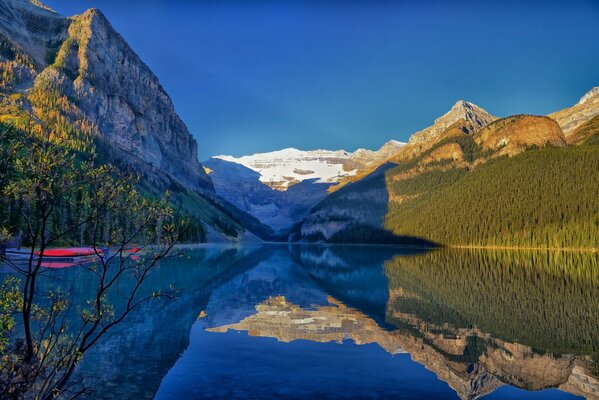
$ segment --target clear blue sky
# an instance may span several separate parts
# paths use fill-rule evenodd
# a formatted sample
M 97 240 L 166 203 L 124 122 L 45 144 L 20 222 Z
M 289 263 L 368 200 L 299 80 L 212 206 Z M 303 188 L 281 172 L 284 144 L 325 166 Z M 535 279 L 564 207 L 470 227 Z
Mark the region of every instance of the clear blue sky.
M 98 7 L 156 74 L 174 101 L 177 110 L 198 141 L 201 160 L 215 154 L 240 155 L 289 147 L 338 149 L 377 148 L 389 139 L 406 141 L 410 134 L 429 125 L 459 99 L 471 101 L 499 116 L 521 113 L 545 114 L 572 105 L 590 88 L 599 84 L 599 0 L 539 1 L 416 1 L 410 2 L 333 0 L 291 1 L 108 0 L 46 0 L 45 2 L 63 15 L 77 14 L 91 7 Z

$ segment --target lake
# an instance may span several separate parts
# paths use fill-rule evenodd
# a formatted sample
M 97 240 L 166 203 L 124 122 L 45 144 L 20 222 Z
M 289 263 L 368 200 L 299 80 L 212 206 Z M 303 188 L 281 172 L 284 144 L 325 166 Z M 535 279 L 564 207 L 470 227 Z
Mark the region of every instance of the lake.
M 183 250 L 183 256 L 168 259 L 148 278 L 148 291 L 168 287 L 176 289 L 177 299 L 155 301 L 138 310 L 87 355 L 78 372 L 95 388 L 93 399 L 367 399 L 388 398 L 411 399 L 546 399 L 599 398 L 599 255 L 586 253 L 441 249 L 432 251 L 370 246 L 280 245 L 207 245 Z M 82 300 L 91 293 L 85 270 L 70 269 L 52 271 L 52 281 Z

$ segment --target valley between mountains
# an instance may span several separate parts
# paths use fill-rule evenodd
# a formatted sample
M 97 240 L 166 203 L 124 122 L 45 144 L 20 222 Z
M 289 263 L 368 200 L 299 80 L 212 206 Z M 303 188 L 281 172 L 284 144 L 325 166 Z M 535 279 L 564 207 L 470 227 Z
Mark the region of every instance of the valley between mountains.
M 300 150 L 291 148 L 240 157 L 218 155 L 199 163 L 197 142 L 175 110 L 171 100 L 158 79 L 97 8 L 78 16 L 64 17 L 33 0 L 2 0 L 0 11 L 0 120 L 3 152 L 8 150 L 9 138 L 29 129 L 53 129 L 70 138 L 60 144 L 83 158 L 92 157 L 140 175 L 140 190 L 150 198 L 169 190 L 172 204 L 178 214 L 192 221 L 186 242 L 238 241 L 270 241 L 500 247 L 599 249 L 599 86 L 592 89 L 571 107 L 543 116 L 525 114 L 499 117 L 470 102 L 459 100 L 444 115 L 438 117 L 432 125 L 412 134 L 407 144 L 392 138 L 377 150 Z M 11 212 L 10 200 L 4 198 L 0 218 L 17 231 L 23 221 Z

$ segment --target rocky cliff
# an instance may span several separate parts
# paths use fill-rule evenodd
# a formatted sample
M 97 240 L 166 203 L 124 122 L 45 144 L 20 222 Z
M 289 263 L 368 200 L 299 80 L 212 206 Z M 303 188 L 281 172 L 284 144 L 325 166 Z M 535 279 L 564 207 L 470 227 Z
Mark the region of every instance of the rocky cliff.
M 567 139 L 568 143 L 573 144 L 579 144 L 589 142 L 594 142 L 596 143 L 599 137 L 599 114 L 587 122 L 586 122 L 579 126 L 568 135 Z
M 87 132 L 96 134 L 117 153 L 113 155 L 147 176 L 166 185 L 173 181 L 203 193 L 212 191 L 211 184 L 197 158 L 197 143 L 177 114 L 171 100 L 160 84 L 157 78 L 112 26 L 99 10 L 92 9 L 79 16 L 65 18 L 36 2 L 25 0 L 3 0 L 0 10 L 0 39 L 3 51 L 1 68 L 5 74 L 3 89 L 3 106 L 21 95 L 21 103 L 11 104 L 25 112 L 30 108 L 53 108 L 69 123 Z M 55 104 L 47 99 L 54 94 L 61 100 Z M 18 95 L 7 99 L 11 93 Z

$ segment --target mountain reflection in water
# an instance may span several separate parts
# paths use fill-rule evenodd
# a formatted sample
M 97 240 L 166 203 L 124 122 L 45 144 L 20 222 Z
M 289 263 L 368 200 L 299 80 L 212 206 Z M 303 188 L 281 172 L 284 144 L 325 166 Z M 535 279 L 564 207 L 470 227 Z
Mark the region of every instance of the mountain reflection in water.
M 495 392 L 509 396 L 510 386 L 530 391 L 552 388 L 587 398 L 599 398 L 597 368 L 599 305 L 599 268 L 595 256 L 575 253 L 496 252 L 460 250 L 442 250 L 418 254 L 373 247 L 343 247 L 294 246 L 278 249 L 273 255 L 214 290 L 192 334 L 189 348 L 163 381 L 157 398 L 192 397 L 293 397 L 362 398 L 399 396 L 404 398 L 435 397 L 473 399 Z M 392 370 L 383 371 L 375 362 L 372 366 L 385 380 L 381 382 L 347 363 L 360 363 L 365 356 L 347 344 L 348 340 L 358 345 L 375 344 L 390 355 L 407 353 L 413 361 L 435 374 L 419 373 L 409 385 Z M 299 360 L 312 350 L 305 343 L 294 350 L 278 348 L 290 345 L 267 341 L 258 343 L 256 337 L 276 339 L 280 342 L 308 341 L 328 344 L 315 359 Z M 337 364 L 338 351 L 330 348 L 341 343 L 356 359 Z M 313 372 L 321 370 L 315 363 L 330 364 L 328 379 L 320 383 Z M 529 395 L 557 399 L 563 393 L 545 391 Z M 230 334 L 244 330 L 248 335 L 233 335 L 226 339 L 211 339 L 214 334 Z M 409 360 L 402 358 L 396 361 L 398 370 L 405 370 Z M 446 392 L 436 384 L 437 379 L 444 382 L 454 391 Z M 226 344 L 229 350 L 213 352 L 213 346 Z M 285 362 L 261 361 L 265 358 L 281 357 Z M 378 361 L 391 356 L 378 353 L 375 357 Z M 287 371 L 302 375 L 296 381 Z M 382 362 L 383 368 L 392 369 L 394 365 Z M 357 386 L 348 392 L 349 380 Z M 362 373 L 352 377 L 348 370 Z
M 171 399 L 204 398 L 424 398 L 473 399 L 486 396 L 490 399 L 509 398 L 599 398 L 599 264 L 595 254 L 461 250 L 446 249 L 424 252 L 387 247 L 268 245 L 229 247 L 209 246 L 187 251 L 185 259 L 168 260 L 154 275 L 149 285 L 156 288 L 171 284 L 181 291 L 177 301 L 149 304 L 135 314 L 87 357 L 80 371 L 96 389 L 93 398 L 144 398 Z M 85 291 L 82 276 L 78 276 L 73 290 Z

